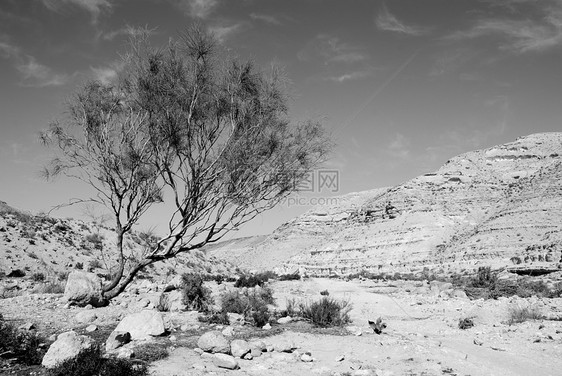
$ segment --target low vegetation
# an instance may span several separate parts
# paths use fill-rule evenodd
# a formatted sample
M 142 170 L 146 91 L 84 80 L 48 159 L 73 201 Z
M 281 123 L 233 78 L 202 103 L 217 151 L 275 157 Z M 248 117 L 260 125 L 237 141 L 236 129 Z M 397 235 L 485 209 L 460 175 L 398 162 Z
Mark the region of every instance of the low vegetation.
M 26 365 L 35 365 L 40 364 L 44 355 L 45 351 L 40 345 L 45 340 L 34 332 L 25 330 L 20 330 L 16 328 L 11 324 L 5 321 L 2 315 L 0 313 L 0 355 L 4 358 L 14 358 Z
M 124 359 L 108 358 L 104 358 L 100 346 L 95 346 L 90 349 L 82 351 L 76 358 L 67 360 L 59 364 L 54 368 L 49 370 L 47 376 L 141 376 L 148 375 L 148 367 L 143 363 L 133 361 Z
M 320 327 L 342 326 L 352 321 L 351 320 L 349 314 L 352 308 L 351 304 L 347 301 L 339 300 L 325 296 L 318 301 L 301 304 L 299 308 L 300 310 L 299 315 L 305 319 L 310 320 L 313 325 Z
M 510 308 L 508 314 L 509 315 L 508 322 L 509 325 L 520 323 L 524 322 L 528 320 L 539 320 L 544 318 L 540 310 L 534 307 L 522 307 L 516 306 Z
M 203 285 L 203 279 L 200 275 L 184 273 L 182 276 L 182 285 L 183 303 L 187 305 L 189 309 L 205 312 L 209 311 L 213 301 L 210 290 Z

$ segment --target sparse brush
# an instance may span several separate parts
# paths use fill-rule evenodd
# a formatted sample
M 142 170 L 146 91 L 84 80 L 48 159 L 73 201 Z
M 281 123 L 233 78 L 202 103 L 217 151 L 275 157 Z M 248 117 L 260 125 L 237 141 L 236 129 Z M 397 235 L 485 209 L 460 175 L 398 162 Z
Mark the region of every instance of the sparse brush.
M 0 314 L 0 354 L 7 356 L 9 355 L 15 358 L 27 365 L 33 365 L 40 364 L 44 355 L 44 350 L 38 346 L 43 342 L 43 339 L 34 332 L 20 330 L 5 321 Z
M 135 347 L 134 350 L 135 358 L 143 361 L 149 363 L 159 360 L 167 358 L 169 354 L 168 350 L 162 345 L 154 343 L 146 343 Z
M 524 322 L 528 320 L 539 320 L 545 318 L 538 309 L 534 307 L 521 307 L 517 306 L 509 308 L 509 313 L 508 324 L 510 325 Z
M 471 328 L 474 326 L 474 323 L 472 319 L 468 318 L 464 318 L 459 320 L 458 328 L 464 330 Z
M 182 286 L 183 302 L 191 309 L 202 311 L 208 311 L 213 302 L 210 290 L 203 286 L 203 278 L 199 275 L 186 273 L 182 275 Z
M 40 285 L 36 286 L 33 290 L 34 293 L 47 294 L 60 294 L 64 293 L 65 286 L 61 283 L 52 281 L 48 281 L 48 282 L 43 283 Z
M 342 326 L 351 321 L 349 314 L 352 308 L 351 304 L 347 301 L 340 301 L 325 296 L 318 301 L 306 304 L 301 304 L 300 313 L 302 317 L 311 321 L 316 326 L 321 327 Z
M 62 362 L 53 368 L 47 371 L 47 376 L 95 376 L 99 375 L 108 376 L 143 376 L 148 374 L 148 370 L 147 366 L 143 364 L 139 364 L 127 359 L 104 358 L 101 350 L 99 346 L 93 346 L 92 348 L 83 351 L 76 357 Z
M 300 280 L 301 278 L 300 274 L 297 272 L 289 274 L 284 274 L 279 276 L 279 280 L 282 281 Z
M 329 291 L 327 290 L 322 290 L 324 291 L 320 291 L 320 295 L 325 296 L 329 296 Z

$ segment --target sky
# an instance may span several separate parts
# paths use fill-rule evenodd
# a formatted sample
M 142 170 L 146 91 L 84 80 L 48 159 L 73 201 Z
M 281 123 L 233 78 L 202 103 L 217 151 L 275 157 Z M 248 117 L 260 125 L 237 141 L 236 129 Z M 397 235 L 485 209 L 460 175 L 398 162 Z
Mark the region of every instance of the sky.
M 0 0 L 0 199 L 14 207 L 36 213 L 88 194 L 87 187 L 71 180 L 43 181 L 38 173 L 53 154 L 38 143 L 38 132 L 64 115 L 64 103 L 84 82 L 94 79 L 109 83 L 119 68 L 119 54 L 125 51 L 128 26 L 153 28 L 153 45 L 162 45 L 195 22 L 213 32 L 228 52 L 265 68 L 273 62 L 283 66 L 292 83 L 291 118 L 295 121 L 320 120 L 333 136 L 336 146 L 329 161 L 311 176 L 310 192 L 300 193 L 288 201 L 248 223 L 232 236 L 267 234 L 281 224 L 311 208 L 313 203 L 326 204 L 336 195 L 400 184 L 418 175 L 435 170 L 452 157 L 461 153 L 513 141 L 518 137 L 539 132 L 562 131 L 562 0 L 150 0 Z M 139 229 L 159 227 L 167 221 L 165 206 L 155 208 L 139 225 Z M 84 218 L 85 209 L 74 207 L 51 212 L 55 216 Z

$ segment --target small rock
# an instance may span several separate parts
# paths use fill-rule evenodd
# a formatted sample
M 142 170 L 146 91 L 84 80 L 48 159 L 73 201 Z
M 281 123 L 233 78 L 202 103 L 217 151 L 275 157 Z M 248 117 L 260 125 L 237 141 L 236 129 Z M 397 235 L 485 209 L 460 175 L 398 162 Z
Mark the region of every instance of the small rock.
M 245 322 L 244 317 L 243 315 L 235 313 L 230 313 L 230 311 L 227 315 L 229 323 L 229 325 L 244 325 Z
M 280 342 L 275 344 L 274 347 L 275 351 L 278 352 L 284 352 L 289 353 L 293 351 L 296 347 L 292 344 L 288 342 L 284 341 L 285 342 Z
M 362 334 L 362 329 L 356 326 L 347 326 L 346 329 L 348 332 L 356 336 L 361 336 Z
M 343 355 L 341 355 L 335 358 L 336 362 L 340 362 L 344 360 L 345 360 L 345 356 Z
M 251 349 L 250 345 L 247 341 L 239 339 L 234 339 L 230 344 L 230 351 L 231 355 L 237 358 L 241 358 L 245 355 L 249 353 L 250 353 Z
M 252 360 L 254 358 L 251 352 L 249 353 L 248 353 L 245 355 L 244 355 L 243 359 L 248 360 Z
M 194 363 L 192 366 L 192 368 L 196 370 L 203 371 L 207 368 L 206 367 L 204 364 L 198 363 Z
M 312 362 L 313 360 L 312 356 L 307 354 L 303 354 L 302 356 L 301 354 L 300 360 L 303 362 Z
M 265 324 L 262 328 L 264 330 L 270 330 L 272 328 L 270 324 L 269 323 Z
M 284 317 L 280 318 L 277 321 L 277 323 L 282 324 L 286 324 L 291 322 L 292 320 L 293 319 L 289 316 Z
M 177 341 L 177 337 L 175 335 L 171 335 L 169 338 L 169 340 L 173 342 Z
M 92 324 L 85 328 L 86 332 L 93 332 L 97 330 L 98 328 L 97 326 Z
M 230 337 L 234 336 L 234 329 L 232 327 L 228 326 L 229 327 L 224 328 L 221 333 L 226 337 Z
M 130 359 L 134 357 L 134 350 L 125 347 L 120 349 L 119 350 L 117 353 L 117 358 L 124 359 Z
M 18 327 L 18 329 L 23 330 L 29 331 L 35 329 L 36 329 L 36 327 L 34 323 L 28 322 Z
M 221 332 L 215 331 L 212 331 L 205 333 L 199 338 L 197 342 L 197 346 L 206 352 L 217 353 L 222 353 L 227 354 L 230 350 L 230 346 L 228 342 Z
M 77 313 L 74 318 L 76 322 L 86 324 L 86 323 L 90 323 L 96 320 L 97 319 L 97 315 L 95 312 L 91 311 L 82 311 L 78 313 Z
M 200 355 L 202 355 L 204 352 L 205 351 L 200 348 L 195 348 L 193 351 Z
M 131 340 L 131 336 L 129 332 L 119 331 L 114 330 L 109 336 L 105 343 L 106 351 L 110 351 L 118 348 L 130 342 Z
M 214 365 L 220 368 L 224 368 L 233 370 L 238 368 L 238 364 L 236 360 L 233 356 L 221 353 L 216 353 L 218 354 L 214 354 L 212 361 Z
M 479 339 L 475 338 L 473 341 L 474 344 L 480 346 L 484 345 L 483 344 L 483 341 L 482 341 Z

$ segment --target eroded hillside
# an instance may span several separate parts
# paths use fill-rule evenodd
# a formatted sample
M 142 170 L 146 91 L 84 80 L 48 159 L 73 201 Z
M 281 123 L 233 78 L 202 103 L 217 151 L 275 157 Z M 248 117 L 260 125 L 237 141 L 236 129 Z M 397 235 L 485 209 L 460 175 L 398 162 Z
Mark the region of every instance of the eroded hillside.
M 285 272 L 305 268 L 308 273 L 319 275 L 354 273 L 362 270 L 389 273 L 416 273 L 427 269 L 443 273 L 469 271 L 481 265 L 537 270 L 558 269 L 561 261 L 562 239 L 562 133 L 544 133 L 523 137 L 513 142 L 483 150 L 470 152 L 454 157 L 438 170 L 415 178 L 395 187 L 351 194 L 341 197 L 338 206 L 318 207 L 282 226 L 265 239 L 243 241 L 241 246 L 234 243 L 215 246 L 209 253 L 248 268 L 272 269 L 282 264 Z

